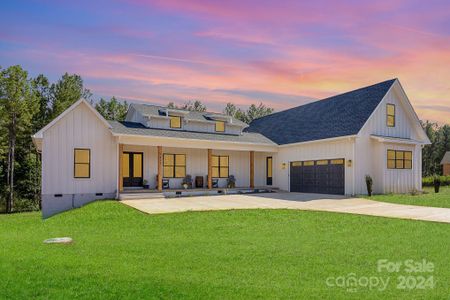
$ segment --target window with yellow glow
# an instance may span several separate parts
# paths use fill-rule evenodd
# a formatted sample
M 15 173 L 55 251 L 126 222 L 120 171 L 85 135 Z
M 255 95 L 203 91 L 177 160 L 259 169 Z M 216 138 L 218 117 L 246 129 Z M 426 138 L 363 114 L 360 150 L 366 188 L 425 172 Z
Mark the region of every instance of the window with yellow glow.
M 186 175 L 186 156 L 183 154 L 164 154 L 163 157 L 163 177 L 166 178 L 184 178 Z
M 181 128 L 181 117 L 179 116 L 169 116 L 170 118 L 170 128 Z
M 412 152 L 410 151 L 388 150 L 387 153 L 387 168 L 390 169 L 412 169 Z
M 225 122 L 221 121 L 216 121 L 215 124 L 215 131 L 218 132 L 224 132 L 225 130 Z
M 396 117 L 395 119 L 396 108 L 394 104 L 387 104 L 386 107 L 386 116 L 387 126 L 390 127 L 395 127 Z
M 128 153 L 123 153 L 122 156 L 122 176 L 126 178 L 130 177 L 130 167 L 129 160 L 130 154 Z
M 272 161 L 272 157 L 268 157 L 267 160 L 267 177 L 272 177 L 273 170 Z
M 215 178 L 228 178 L 229 174 L 229 157 L 227 156 L 219 156 L 213 155 L 212 158 L 212 177 Z
M 90 149 L 74 149 L 74 177 L 77 178 L 90 178 Z
M 134 178 L 138 178 L 142 177 L 142 154 L 135 153 L 133 156 L 133 176 Z
M 333 159 L 332 161 L 331 159 L 331 164 L 336 165 L 343 165 L 344 163 L 344 159 Z

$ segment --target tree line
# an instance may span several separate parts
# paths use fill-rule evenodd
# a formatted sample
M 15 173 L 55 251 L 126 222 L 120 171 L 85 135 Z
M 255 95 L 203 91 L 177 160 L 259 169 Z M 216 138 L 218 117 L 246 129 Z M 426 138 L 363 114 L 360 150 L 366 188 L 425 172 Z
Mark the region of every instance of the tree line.
M 6 212 L 36 210 L 40 208 L 41 180 L 41 160 L 32 141 L 31 136 L 42 128 L 78 100 L 82 97 L 94 104 L 91 91 L 84 86 L 83 80 L 80 75 L 64 73 L 54 84 L 43 74 L 33 77 L 19 65 L 6 68 L 0 67 L 0 212 Z M 124 121 L 129 103 L 119 101 L 114 97 L 107 99 L 101 98 L 94 106 L 106 119 Z M 237 107 L 229 102 L 223 112 L 248 123 L 255 118 L 272 113 L 273 109 L 267 107 L 262 104 L 252 105 L 245 111 Z M 197 111 L 206 111 L 206 106 L 199 100 L 187 102 L 178 106 L 171 102 L 168 106 Z
M 235 104 L 231 103 L 227 103 L 225 107 L 221 112 L 227 115 L 231 116 L 248 124 L 255 119 L 268 115 L 274 112 L 274 109 L 266 106 L 262 103 L 257 104 L 252 104 L 245 110 L 238 108 Z M 182 109 L 192 111 L 204 112 L 208 110 L 205 104 L 198 100 L 194 101 L 188 101 L 183 104 L 178 105 L 173 102 L 169 102 L 167 106 L 168 108 Z
M 450 150 L 450 125 L 448 124 L 441 125 L 432 122 L 426 121 L 427 122 L 422 122 L 422 126 L 427 134 L 431 142 L 431 145 L 424 146 L 422 156 L 423 176 L 431 176 L 437 174 L 442 176 L 442 167 L 440 163 L 446 152 Z

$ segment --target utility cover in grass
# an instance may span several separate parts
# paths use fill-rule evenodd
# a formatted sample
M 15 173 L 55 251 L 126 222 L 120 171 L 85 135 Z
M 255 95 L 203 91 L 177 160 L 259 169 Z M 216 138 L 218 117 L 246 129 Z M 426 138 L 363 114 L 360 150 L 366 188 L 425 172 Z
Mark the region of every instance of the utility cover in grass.
M 47 244 L 66 244 L 71 243 L 73 242 L 72 238 L 68 237 L 63 237 L 59 238 L 53 238 L 44 240 L 44 243 Z

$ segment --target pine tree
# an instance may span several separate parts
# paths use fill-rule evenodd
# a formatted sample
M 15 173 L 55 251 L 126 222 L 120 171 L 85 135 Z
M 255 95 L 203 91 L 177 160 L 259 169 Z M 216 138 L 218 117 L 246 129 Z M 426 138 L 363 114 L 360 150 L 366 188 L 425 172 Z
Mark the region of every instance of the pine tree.
M 0 77 L 0 102 L 2 109 L 2 126 L 6 127 L 8 144 L 7 149 L 7 168 L 6 172 L 7 190 L 6 212 L 10 213 L 13 211 L 15 191 L 14 192 L 15 183 L 16 147 L 18 143 L 18 138 L 24 137 L 23 135 L 30 127 L 33 111 L 36 107 L 36 102 L 31 89 L 31 85 L 28 77 L 28 73 L 17 65 L 8 68 L 2 71 Z

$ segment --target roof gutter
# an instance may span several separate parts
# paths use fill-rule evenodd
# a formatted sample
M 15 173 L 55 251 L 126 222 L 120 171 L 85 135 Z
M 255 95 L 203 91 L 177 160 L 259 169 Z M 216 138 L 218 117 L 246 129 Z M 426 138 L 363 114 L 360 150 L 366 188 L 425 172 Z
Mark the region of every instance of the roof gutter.
M 272 142 L 271 144 L 258 143 L 244 142 L 226 141 L 222 140 L 216 140 L 198 139 L 194 139 L 180 138 L 174 137 L 152 136 L 148 136 L 132 134 L 124 134 L 111 132 L 114 137 L 127 137 L 148 138 L 153 138 L 169 140 L 179 140 L 181 139 L 187 141 L 197 142 L 202 141 L 202 142 L 223 143 L 227 143 L 239 145 L 249 145 L 260 146 L 273 147 L 277 147 L 278 145 L 277 144 Z
M 329 142 L 342 140 L 347 139 L 355 138 L 358 136 L 356 135 L 346 135 L 348 136 L 343 136 L 330 138 L 317 140 L 301 142 L 287 144 L 279 145 L 280 148 L 290 147 L 294 146 L 298 146 L 307 144 L 325 142 Z
M 371 135 L 371 138 L 383 143 L 395 143 L 399 144 L 418 145 L 428 145 L 431 143 L 426 142 L 422 142 L 415 140 L 396 137 L 383 136 Z

